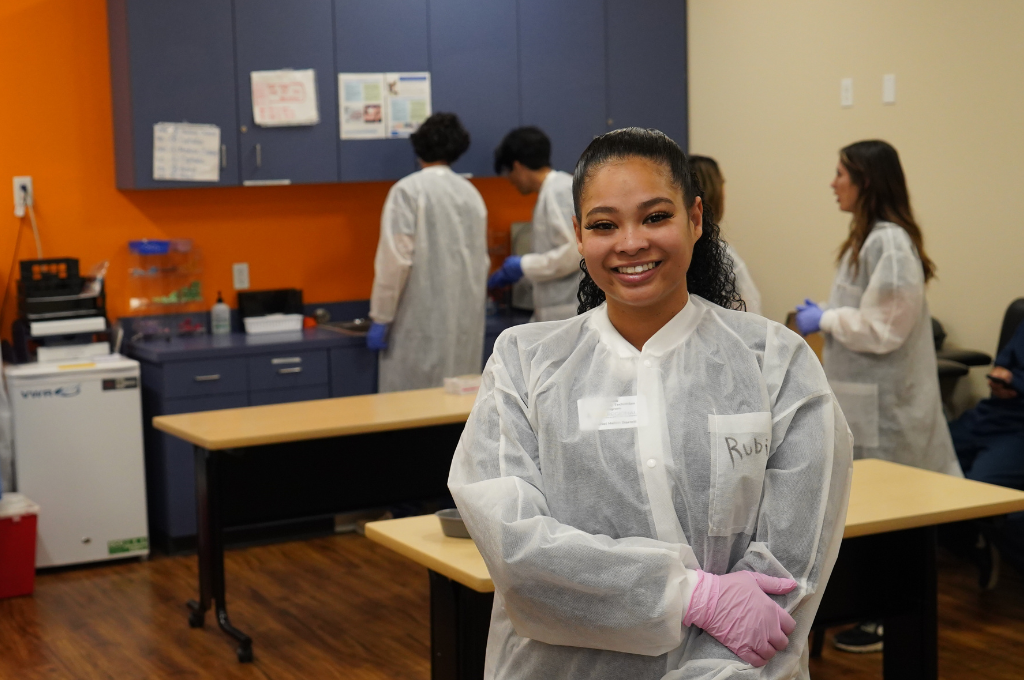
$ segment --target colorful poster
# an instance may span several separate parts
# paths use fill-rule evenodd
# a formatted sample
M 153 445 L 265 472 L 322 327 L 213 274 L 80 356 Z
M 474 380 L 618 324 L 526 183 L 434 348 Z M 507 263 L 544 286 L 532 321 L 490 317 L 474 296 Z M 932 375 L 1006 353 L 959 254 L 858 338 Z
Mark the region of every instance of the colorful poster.
M 341 139 L 381 139 L 385 137 L 385 77 L 383 73 L 339 73 L 338 78 L 340 129 Z
M 406 73 L 385 73 L 385 82 L 387 90 L 386 125 L 386 137 L 391 138 L 401 138 L 410 136 L 431 114 L 430 72 L 408 72 Z

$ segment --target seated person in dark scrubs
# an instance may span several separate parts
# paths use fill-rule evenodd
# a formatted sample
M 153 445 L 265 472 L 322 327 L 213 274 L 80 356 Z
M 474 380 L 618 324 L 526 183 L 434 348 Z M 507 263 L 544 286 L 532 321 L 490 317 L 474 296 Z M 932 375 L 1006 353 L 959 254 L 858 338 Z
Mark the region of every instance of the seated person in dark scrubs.
M 1021 323 L 1009 342 L 998 355 L 989 376 L 990 398 L 985 399 L 950 424 L 950 430 L 957 455 L 966 477 L 972 480 L 1024 490 L 1024 323 Z M 980 570 L 979 583 L 984 590 L 994 588 L 997 575 L 998 563 L 997 546 L 1005 560 L 1024 574 L 1024 513 L 1015 513 L 990 523 L 963 523 L 960 528 L 972 527 L 969 536 L 963 536 L 952 544 L 947 540 L 942 541 L 957 552 L 955 543 L 973 542 Z

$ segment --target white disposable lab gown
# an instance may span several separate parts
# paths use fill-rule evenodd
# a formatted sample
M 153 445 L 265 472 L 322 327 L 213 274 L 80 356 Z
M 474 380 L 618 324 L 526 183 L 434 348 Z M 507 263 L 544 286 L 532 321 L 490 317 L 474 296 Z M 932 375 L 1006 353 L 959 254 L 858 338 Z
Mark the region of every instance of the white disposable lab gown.
M 895 223 L 878 222 L 866 239 L 859 254 L 859 270 L 854 274 L 848 253 L 842 260 L 831 293 L 829 306 L 820 319 L 821 330 L 825 333 L 823 360 L 825 372 L 853 432 L 856 458 L 877 458 L 963 477 L 942 410 L 935 351 L 921 260 L 907 232 Z
M 732 260 L 737 291 L 745 303 L 745 311 L 757 314 L 762 314 L 761 295 L 745 263 L 733 247 L 727 243 L 727 253 Z
M 521 266 L 525 277 L 532 282 L 534 306 L 534 321 L 544 321 L 566 319 L 575 316 L 578 308 L 577 292 L 582 276 L 579 264 L 581 259 L 577 248 L 572 219 L 574 210 L 572 192 L 572 175 L 552 169 L 545 178 L 539 191 L 532 218 L 533 253 L 524 255 L 521 260 Z
M 444 378 L 481 371 L 485 325 L 486 281 L 490 263 L 487 247 L 486 207 L 476 187 L 445 165 L 427 167 L 400 180 L 390 189 L 382 214 L 369 317 L 376 323 L 391 323 L 387 348 L 379 356 L 379 392 L 386 392 L 442 386 Z
M 484 372 L 481 388 L 454 457 L 448 485 L 497 587 L 488 640 L 485 678 L 493 679 L 627 678 L 631 680 L 806 677 L 806 637 L 841 543 L 851 475 L 851 436 L 817 359 L 803 340 L 782 326 L 759 316 L 726 310 L 691 294 L 687 306 L 637 351 L 611 325 L 605 304 L 571 320 L 518 326 L 501 334 Z M 754 669 L 701 629 L 681 626 L 699 569 L 718 574 L 743 570 L 796 579 L 800 586 L 789 595 L 773 598 L 798 621 L 787 648 L 761 669 Z

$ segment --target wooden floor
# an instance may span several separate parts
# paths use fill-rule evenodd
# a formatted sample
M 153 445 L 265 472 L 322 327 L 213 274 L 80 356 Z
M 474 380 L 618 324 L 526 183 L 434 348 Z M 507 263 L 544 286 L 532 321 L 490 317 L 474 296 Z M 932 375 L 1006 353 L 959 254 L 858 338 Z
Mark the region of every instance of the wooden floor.
M 65 679 L 264 679 L 427 680 L 429 676 L 428 588 L 426 570 L 355 534 L 229 551 L 227 560 L 229 607 L 234 623 L 254 637 L 255 663 L 237 664 L 230 643 L 207 616 L 207 629 L 188 629 L 183 603 L 195 590 L 195 558 L 160 558 L 40 575 L 34 596 L 0 601 L 0 680 Z M 944 679 L 1007 680 L 1024 676 L 1024 581 L 1007 569 L 996 592 L 978 593 L 971 568 L 942 557 L 940 564 L 940 674 Z M 881 655 L 849 655 L 827 648 L 823 658 L 811 661 L 814 680 L 881 678 Z

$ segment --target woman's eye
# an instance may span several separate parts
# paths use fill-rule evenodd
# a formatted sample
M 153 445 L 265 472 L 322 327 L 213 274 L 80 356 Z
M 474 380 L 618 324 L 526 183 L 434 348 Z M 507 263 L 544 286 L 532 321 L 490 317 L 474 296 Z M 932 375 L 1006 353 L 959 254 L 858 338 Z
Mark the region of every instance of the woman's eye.
M 655 223 L 660 222 L 673 217 L 673 213 L 661 212 L 650 214 L 646 219 L 644 223 Z
M 592 223 L 585 226 L 585 229 L 590 230 L 608 230 L 616 228 L 613 223 L 605 221 L 600 222 Z

